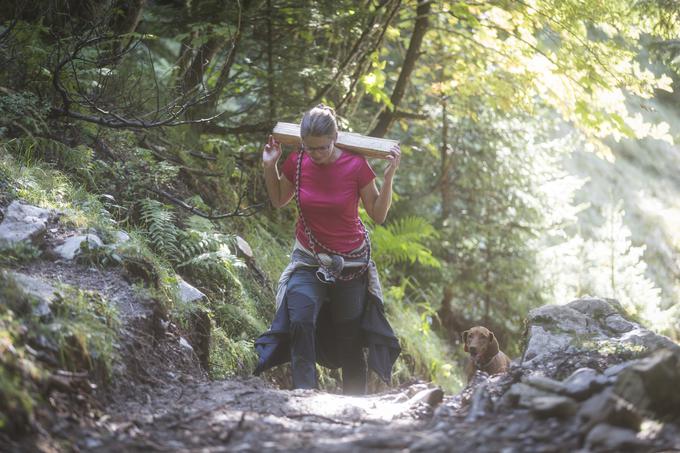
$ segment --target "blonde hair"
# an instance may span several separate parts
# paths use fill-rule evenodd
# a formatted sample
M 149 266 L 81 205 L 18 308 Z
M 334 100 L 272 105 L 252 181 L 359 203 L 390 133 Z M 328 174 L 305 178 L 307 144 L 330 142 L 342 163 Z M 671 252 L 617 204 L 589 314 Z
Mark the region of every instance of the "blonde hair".
M 305 113 L 300 124 L 300 134 L 302 138 L 313 136 L 329 136 L 334 137 L 338 132 L 336 117 L 334 109 L 323 104 L 320 104 Z

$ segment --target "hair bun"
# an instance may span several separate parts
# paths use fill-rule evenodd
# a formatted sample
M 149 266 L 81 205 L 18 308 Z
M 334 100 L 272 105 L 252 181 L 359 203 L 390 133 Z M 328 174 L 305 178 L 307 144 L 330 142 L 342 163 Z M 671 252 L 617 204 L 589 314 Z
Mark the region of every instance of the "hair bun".
M 314 108 L 319 109 L 329 111 L 334 118 L 336 116 L 335 111 L 333 108 L 322 103 L 320 103 Z

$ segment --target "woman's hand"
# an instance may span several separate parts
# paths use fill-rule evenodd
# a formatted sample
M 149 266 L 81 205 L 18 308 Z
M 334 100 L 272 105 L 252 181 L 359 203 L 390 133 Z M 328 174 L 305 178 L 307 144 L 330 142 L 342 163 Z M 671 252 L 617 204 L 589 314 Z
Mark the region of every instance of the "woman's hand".
M 279 159 L 282 153 L 282 151 L 280 143 L 273 139 L 273 135 L 270 135 L 267 143 L 265 144 L 262 156 L 263 158 L 263 163 L 265 167 L 275 166 Z
M 385 180 L 392 180 L 396 171 L 399 166 L 401 154 L 400 150 L 400 146 L 397 142 L 389 151 L 390 154 L 387 158 L 389 163 L 384 172 L 384 176 Z

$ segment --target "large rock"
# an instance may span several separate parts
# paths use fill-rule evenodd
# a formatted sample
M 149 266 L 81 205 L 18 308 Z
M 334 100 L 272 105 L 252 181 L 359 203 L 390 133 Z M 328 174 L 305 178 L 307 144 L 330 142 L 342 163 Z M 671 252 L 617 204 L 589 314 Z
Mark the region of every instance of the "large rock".
M 609 381 L 608 377 L 599 373 L 595 370 L 590 368 L 580 368 L 573 373 L 563 382 L 564 386 L 564 393 L 569 396 L 579 400 L 584 400 L 603 388 Z
M 601 320 L 613 315 L 619 314 L 623 312 L 623 308 L 619 302 L 613 299 L 606 299 L 586 297 L 586 298 L 577 299 L 567 304 L 566 306 L 579 312 L 594 320 Z
M 81 253 L 82 248 L 81 247 L 84 242 L 91 250 L 102 246 L 103 244 L 102 240 L 95 234 L 88 234 L 86 235 L 81 235 L 67 238 L 63 244 L 55 248 L 55 253 L 61 258 L 65 260 L 72 260 Z
M 603 423 L 594 427 L 585 439 L 585 446 L 588 451 L 619 452 L 647 452 L 651 450 L 652 445 L 637 437 L 637 433 L 632 430 Z
M 610 387 L 604 391 L 588 399 L 579 409 L 578 416 L 582 432 L 588 432 L 595 426 L 601 423 L 605 423 L 637 431 L 642 421 L 642 417 L 635 407 L 625 400 L 614 393 Z
M 19 201 L 14 201 L 8 207 L 5 213 L 5 217 L 0 225 L 0 243 L 3 242 L 13 244 L 24 241 L 28 241 L 37 242 L 44 234 L 46 230 L 46 224 L 53 215 L 53 211 L 26 204 Z
M 579 311 L 567 305 L 563 306 L 555 305 L 546 305 L 530 311 L 528 318 L 528 322 L 532 325 L 540 325 L 550 331 L 559 331 L 572 334 L 582 334 L 588 332 L 589 321 L 588 317 Z
M 571 347 L 572 337 L 567 334 L 552 332 L 541 326 L 529 326 L 528 335 L 529 340 L 522 357 L 522 363 L 528 366 L 543 361 L 544 359 L 549 360 L 553 355 L 565 352 Z
M 614 388 L 616 394 L 633 404 L 636 408 L 648 412 L 653 412 L 663 415 L 669 415 L 680 416 L 680 392 L 678 392 L 678 384 L 680 384 L 680 355 L 665 349 L 656 352 L 651 356 L 633 363 L 618 374 Z
M 236 245 L 238 254 L 243 257 L 247 260 L 253 260 L 254 256 L 252 249 L 246 240 L 239 236 L 236 236 Z
M 205 294 L 185 281 L 179 277 L 179 292 L 180 300 L 185 303 L 188 303 L 196 301 L 206 297 Z
M 18 272 L 9 271 L 5 274 L 14 280 L 21 290 L 28 295 L 36 299 L 37 303 L 33 309 L 33 314 L 39 318 L 46 319 L 52 317 L 51 304 L 57 299 L 58 294 L 54 286 L 47 281 Z
M 122 230 L 117 230 L 114 234 L 114 243 L 117 244 L 122 244 L 130 240 L 130 237 L 128 233 Z
M 564 396 L 545 396 L 533 398 L 531 410 L 534 415 L 542 418 L 553 417 L 564 418 L 575 414 L 578 408 L 577 403 L 571 398 Z
M 680 352 L 680 347 L 667 338 L 656 334 L 625 318 L 625 313 L 618 302 L 610 299 L 585 298 L 573 301 L 565 305 L 546 305 L 533 310 L 528 314 L 528 342 L 522 358 L 522 365 L 529 367 L 535 367 L 541 364 L 553 362 L 561 356 L 586 351 L 608 350 L 629 358 L 647 355 L 660 348 L 665 348 Z

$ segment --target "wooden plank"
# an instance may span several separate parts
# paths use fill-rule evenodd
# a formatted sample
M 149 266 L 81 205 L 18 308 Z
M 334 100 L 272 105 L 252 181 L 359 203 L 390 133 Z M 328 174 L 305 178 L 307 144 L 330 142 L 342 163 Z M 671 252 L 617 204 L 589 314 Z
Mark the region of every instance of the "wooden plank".
M 338 136 L 337 145 L 345 149 L 362 154 L 368 157 L 381 158 L 386 158 L 389 154 L 389 150 L 399 142 L 394 140 L 371 137 L 355 133 L 345 132 L 339 132 Z M 283 144 L 292 145 L 299 145 L 301 141 L 299 124 L 278 122 L 272 132 L 273 138 Z

